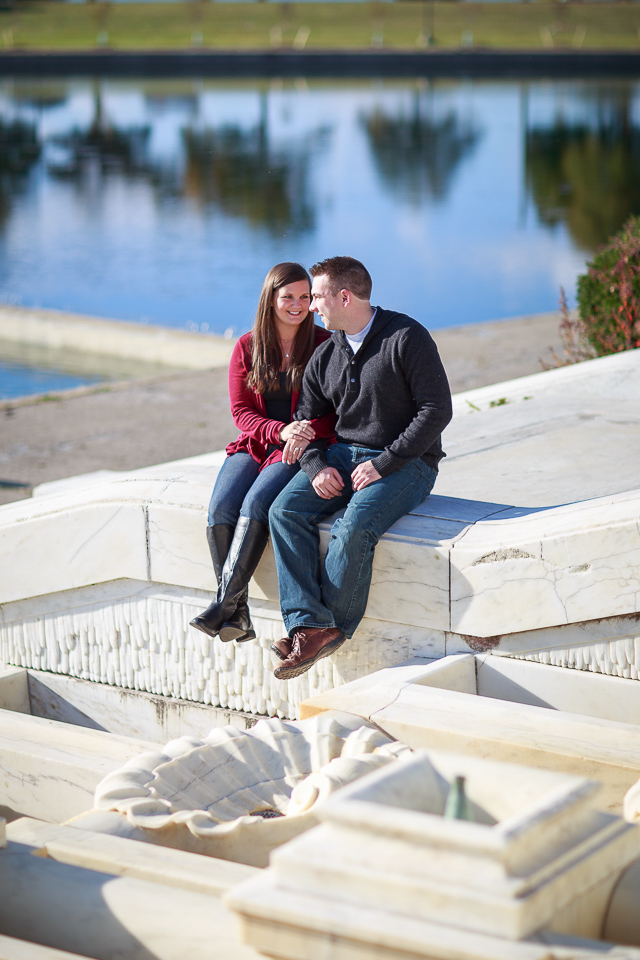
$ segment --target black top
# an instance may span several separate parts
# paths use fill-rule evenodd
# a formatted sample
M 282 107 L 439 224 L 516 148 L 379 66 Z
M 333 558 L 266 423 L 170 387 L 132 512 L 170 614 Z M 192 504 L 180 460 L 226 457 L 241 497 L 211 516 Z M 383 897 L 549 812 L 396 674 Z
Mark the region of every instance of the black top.
M 287 424 L 291 421 L 291 393 L 288 389 L 286 383 L 287 372 L 279 372 L 279 384 L 277 388 L 265 392 L 263 396 L 268 418 L 274 420 Z
M 304 374 L 300 397 L 295 414 L 296 419 L 314 419 L 335 410 L 337 414 L 336 437 L 339 442 L 369 447 L 383 451 L 371 461 L 379 474 L 384 477 L 419 457 L 435 469 L 443 455 L 440 434 L 452 417 L 451 397 L 447 378 L 435 344 L 428 331 L 412 318 L 396 312 L 378 308 L 372 327 L 355 355 L 342 331 L 337 331 L 313 353 Z M 314 441 L 307 448 L 301 459 L 301 466 L 311 479 L 327 465 L 323 441 Z

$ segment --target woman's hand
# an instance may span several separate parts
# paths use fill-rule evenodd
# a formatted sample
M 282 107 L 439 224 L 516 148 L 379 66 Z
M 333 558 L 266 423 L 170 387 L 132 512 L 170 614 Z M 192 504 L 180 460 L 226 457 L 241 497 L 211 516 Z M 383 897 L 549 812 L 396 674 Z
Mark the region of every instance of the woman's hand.
M 284 444 L 291 439 L 304 440 L 309 442 L 315 439 L 315 431 L 308 420 L 302 420 L 298 421 L 294 421 L 284 426 L 280 433 L 280 439 Z
M 285 464 L 293 465 L 298 461 L 310 442 L 310 440 L 293 437 L 286 441 L 283 451 L 282 459 Z

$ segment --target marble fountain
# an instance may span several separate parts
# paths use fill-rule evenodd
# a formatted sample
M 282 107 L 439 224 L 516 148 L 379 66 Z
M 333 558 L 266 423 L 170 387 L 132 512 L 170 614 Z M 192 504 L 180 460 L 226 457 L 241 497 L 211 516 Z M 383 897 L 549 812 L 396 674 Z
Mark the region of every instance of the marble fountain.
M 436 494 L 392 528 L 378 545 L 368 611 L 357 635 L 336 654 L 289 684 L 274 680 L 269 644 L 282 630 L 272 554 L 268 550 L 251 584 L 250 599 L 259 641 L 234 647 L 188 629 L 190 617 L 210 600 L 213 585 L 203 528 L 204 512 L 221 452 L 123 474 L 101 474 L 43 485 L 32 499 L 0 507 L 0 768 L 0 809 L 9 820 L 0 862 L 0 957 L 190 958 L 275 956 L 292 958 L 475 957 L 547 960 L 608 955 L 640 959 L 640 933 L 632 906 L 639 890 L 640 668 L 640 350 L 457 395 Z M 334 730 L 332 747 L 305 764 L 257 778 L 275 762 L 272 744 L 323 742 L 325 728 Z M 477 822 L 443 821 L 442 799 L 455 772 L 465 774 Z M 206 755 L 210 770 L 242 769 L 246 806 L 229 802 L 231 788 L 198 778 Z M 402 879 L 384 864 L 403 863 Z

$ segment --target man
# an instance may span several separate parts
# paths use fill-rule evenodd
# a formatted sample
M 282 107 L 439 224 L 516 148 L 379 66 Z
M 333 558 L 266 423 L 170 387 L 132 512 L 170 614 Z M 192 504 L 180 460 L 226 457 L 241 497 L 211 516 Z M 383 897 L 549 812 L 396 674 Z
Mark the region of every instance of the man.
M 362 263 L 350 257 L 333 257 L 312 266 L 312 308 L 334 335 L 314 352 L 305 372 L 295 418 L 309 420 L 336 410 L 336 444 L 312 441 L 301 456 L 301 470 L 272 504 L 269 520 L 279 579 L 281 609 L 288 635 L 270 647 L 283 662 L 274 671 L 277 678 L 289 679 L 305 672 L 318 660 L 331 654 L 352 636 L 364 614 L 369 591 L 375 543 L 391 525 L 422 502 L 431 491 L 443 453 L 439 436 L 451 417 L 451 398 L 447 379 L 435 345 L 427 330 L 408 316 L 370 305 L 371 277 Z M 345 515 L 334 522 L 324 566 L 320 564 L 318 524 L 328 515 L 346 507 Z

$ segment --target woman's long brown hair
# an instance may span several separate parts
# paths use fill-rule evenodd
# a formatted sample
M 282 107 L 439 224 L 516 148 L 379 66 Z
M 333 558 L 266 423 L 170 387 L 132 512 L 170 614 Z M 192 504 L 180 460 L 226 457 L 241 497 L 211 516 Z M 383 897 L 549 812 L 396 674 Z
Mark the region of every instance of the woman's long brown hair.
M 262 394 L 268 390 L 277 388 L 280 370 L 284 358 L 276 326 L 273 305 L 275 291 L 288 284 L 305 280 L 311 285 L 310 277 L 303 266 L 294 262 L 283 262 L 272 267 L 264 280 L 253 330 L 252 355 L 252 368 L 246 382 L 250 389 Z M 306 318 L 298 327 L 293 344 L 293 358 L 287 374 L 287 388 L 293 391 L 300 388 L 304 370 L 315 347 L 314 314 L 309 312 Z

